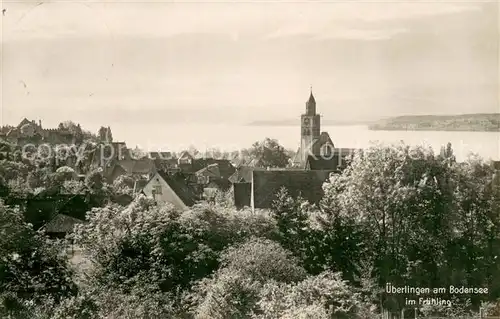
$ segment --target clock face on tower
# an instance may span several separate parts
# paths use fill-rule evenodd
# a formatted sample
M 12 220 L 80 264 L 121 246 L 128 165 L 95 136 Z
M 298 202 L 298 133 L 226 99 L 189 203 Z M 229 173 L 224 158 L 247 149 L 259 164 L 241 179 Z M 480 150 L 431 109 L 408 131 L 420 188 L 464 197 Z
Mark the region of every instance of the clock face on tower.
M 310 121 L 310 119 L 308 118 L 304 118 L 303 122 L 305 125 L 309 125 Z

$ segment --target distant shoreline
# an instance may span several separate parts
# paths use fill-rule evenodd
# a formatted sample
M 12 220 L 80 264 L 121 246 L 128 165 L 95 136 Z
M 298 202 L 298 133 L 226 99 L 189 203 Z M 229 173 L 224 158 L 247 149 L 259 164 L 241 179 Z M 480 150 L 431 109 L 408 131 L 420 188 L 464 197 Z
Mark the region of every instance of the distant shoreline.
M 500 132 L 500 113 L 486 113 L 482 114 L 447 115 L 443 116 L 439 115 L 407 116 L 402 116 L 390 118 L 378 121 L 368 126 L 369 130 L 400 131 L 441 131 L 464 132 Z
M 295 120 L 277 120 L 259 121 L 255 121 L 245 124 L 245 126 L 300 126 L 300 118 Z M 333 126 L 345 126 L 364 125 L 368 125 L 374 123 L 373 121 L 367 122 L 369 121 L 322 121 L 320 125 Z
M 478 114 L 444 115 L 413 115 L 392 117 L 373 121 L 330 121 L 326 120 L 322 121 L 322 125 L 327 126 L 349 126 L 362 125 L 367 126 L 369 130 L 378 131 L 439 131 L 462 132 L 500 132 L 500 113 L 480 113 Z M 246 126 L 259 126 L 263 127 L 276 126 L 299 126 L 301 121 L 297 120 L 288 119 L 286 120 L 268 120 L 254 121 L 246 124 Z

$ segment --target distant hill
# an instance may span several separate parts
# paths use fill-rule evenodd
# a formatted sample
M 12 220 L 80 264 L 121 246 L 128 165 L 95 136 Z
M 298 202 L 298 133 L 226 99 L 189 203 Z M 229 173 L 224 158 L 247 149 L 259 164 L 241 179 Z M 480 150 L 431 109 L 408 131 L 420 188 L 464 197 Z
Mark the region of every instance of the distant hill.
M 446 115 L 444 116 L 437 115 L 407 116 L 401 116 L 389 118 L 377 121 L 369 125 L 369 129 L 374 130 L 393 130 L 428 131 L 472 131 L 495 132 L 500 132 L 500 113 L 480 113 L 478 114 Z

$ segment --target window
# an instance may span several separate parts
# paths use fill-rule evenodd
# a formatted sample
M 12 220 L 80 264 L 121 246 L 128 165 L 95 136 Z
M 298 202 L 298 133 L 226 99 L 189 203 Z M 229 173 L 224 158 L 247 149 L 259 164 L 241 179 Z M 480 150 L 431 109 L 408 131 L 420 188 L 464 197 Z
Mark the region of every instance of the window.
M 156 195 L 161 195 L 162 193 L 162 189 L 161 185 L 157 185 L 153 186 L 153 193 Z

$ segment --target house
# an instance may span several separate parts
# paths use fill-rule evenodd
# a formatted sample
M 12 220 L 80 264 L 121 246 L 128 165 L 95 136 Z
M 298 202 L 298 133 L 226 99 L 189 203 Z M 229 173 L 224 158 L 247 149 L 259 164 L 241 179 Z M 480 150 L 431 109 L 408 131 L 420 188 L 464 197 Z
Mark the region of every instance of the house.
M 255 170 L 265 170 L 262 168 L 258 168 L 250 166 L 240 166 L 236 168 L 234 173 L 229 177 L 229 181 L 234 184 L 237 183 L 251 183 L 252 173 Z
M 272 208 L 276 193 L 283 187 L 287 189 L 289 194 L 293 197 L 300 196 L 312 204 L 317 204 L 323 198 L 323 191 L 322 187 L 324 182 L 328 179 L 331 173 L 336 173 L 332 170 L 253 170 L 251 176 L 250 191 L 247 186 L 241 186 L 241 189 L 235 188 L 235 205 L 237 200 L 241 202 L 246 200 L 240 194 L 236 194 L 238 191 L 243 192 L 250 192 L 250 197 L 249 201 L 251 209 L 262 208 Z
M 196 172 L 195 174 L 200 182 L 203 183 L 208 184 L 211 180 L 221 179 L 221 173 L 219 167 L 217 163 L 213 164 L 211 164 L 197 171 Z
M 237 183 L 234 183 L 233 185 L 234 203 L 236 208 L 251 207 L 252 205 L 251 199 L 252 183 L 250 182 L 241 182 Z
M 170 203 L 180 210 L 185 210 L 196 203 L 199 199 L 197 192 L 187 183 L 184 174 L 178 173 L 170 174 L 164 171 L 157 171 L 142 190 L 142 193 L 149 197 L 155 198 L 158 203 Z
M 105 171 L 105 176 L 109 183 L 112 183 L 117 178 L 122 175 L 126 175 L 131 176 L 137 178 L 142 178 L 149 179 L 151 175 L 156 172 L 156 167 L 154 163 L 151 159 L 147 158 L 136 160 L 131 159 L 127 160 L 112 161 L 109 168 L 108 166 Z
M 496 160 L 495 160 L 491 162 L 491 164 L 494 170 L 500 171 L 500 161 Z
M 122 206 L 128 206 L 134 199 L 134 197 L 128 194 L 116 194 L 112 196 L 111 201 Z
M 195 173 L 203 169 L 208 167 L 210 165 L 217 164 L 220 176 L 220 178 L 228 180 L 227 179 L 235 172 L 235 168 L 229 160 L 225 159 L 203 158 L 201 159 L 194 159 L 187 163 L 183 163 L 179 164 L 179 167 L 183 173 Z
M 156 167 L 160 170 L 180 170 L 178 167 L 178 160 L 174 155 L 172 152 L 149 152 L 148 157 L 154 162 Z
M 42 225 L 41 230 L 45 231 L 49 237 L 56 238 L 63 238 L 69 233 L 73 231 L 75 225 L 85 223 L 85 221 L 80 219 L 75 218 L 67 215 L 62 214 L 58 214 L 43 226 Z
M 134 181 L 133 193 L 134 195 L 142 192 L 142 189 L 146 186 L 149 181 L 149 179 L 147 180 L 143 179 L 139 179 L 139 180 Z
M 178 158 L 178 163 L 179 165 L 184 164 L 191 164 L 194 158 L 188 151 L 182 151 Z

